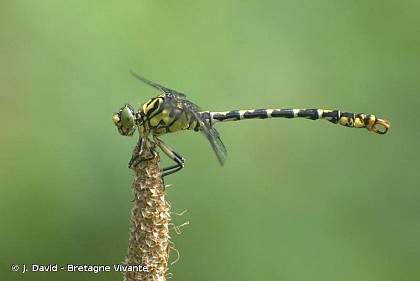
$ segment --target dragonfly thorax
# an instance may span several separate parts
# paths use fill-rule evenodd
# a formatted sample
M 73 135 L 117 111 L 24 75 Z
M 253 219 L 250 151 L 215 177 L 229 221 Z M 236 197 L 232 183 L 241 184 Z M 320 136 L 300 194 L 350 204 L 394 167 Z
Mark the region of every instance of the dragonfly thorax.
M 163 134 L 176 132 L 178 131 L 199 128 L 197 119 L 193 112 L 189 110 L 177 99 L 168 95 L 163 94 L 151 99 L 142 105 L 138 114 L 138 124 L 141 135 L 146 135 L 150 132 L 154 135 L 158 136 Z

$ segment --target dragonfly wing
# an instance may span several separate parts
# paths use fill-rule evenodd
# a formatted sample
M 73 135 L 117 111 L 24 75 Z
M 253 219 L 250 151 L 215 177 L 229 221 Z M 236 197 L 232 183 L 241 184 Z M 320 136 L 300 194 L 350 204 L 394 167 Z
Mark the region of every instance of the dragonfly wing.
M 206 123 L 205 124 L 203 132 L 206 137 L 209 141 L 213 150 L 215 153 L 219 161 L 220 165 L 224 165 L 226 161 L 227 157 L 227 150 L 222 141 L 219 134 L 216 129 L 215 129 Z
M 131 75 L 138 79 L 144 83 L 157 89 L 165 93 L 166 94 L 173 95 L 173 97 L 176 97 L 180 99 L 184 99 L 187 100 L 187 99 L 186 95 L 183 94 L 171 89 L 165 87 L 146 78 L 132 71 L 130 71 Z
M 213 150 L 218 158 L 220 165 L 223 166 L 226 161 L 227 155 L 227 150 L 223 143 L 217 130 L 212 127 L 203 117 L 200 113 L 201 110 L 199 106 L 189 101 L 184 94 L 185 99 L 178 99 L 182 104 L 186 111 L 187 111 L 194 115 L 197 120 L 203 124 L 203 133 L 209 141 Z
M 138 79 L 144 83 L 157 89 L 165 93 L 165 95 L 173 99 L 176 104 L 177 101 L 181 103 L 183 108 L 187 111 L 194 115 L 196 119 L 204 124 L 203 132 L 206 137 L 209 141 L 221 165 L 224 165 L 227 157 L 227 151 L 222 141 L 218 132 L 212 127 L 202 117 L 199 112 L 201 111 L 200 107 L 193 103 L 189 101 L 186 95 L 171 89 L 167 88 L 131 71 L 130 72 L 133 76 Z

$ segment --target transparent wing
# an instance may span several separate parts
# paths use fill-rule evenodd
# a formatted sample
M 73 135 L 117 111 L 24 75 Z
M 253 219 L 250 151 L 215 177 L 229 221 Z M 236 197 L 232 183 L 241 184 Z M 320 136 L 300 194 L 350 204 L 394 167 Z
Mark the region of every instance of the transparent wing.
M 191 112 L 198 120 L 203 121 L 204 121 L 199 113 L 201 110 L 199 106 L 191 102 L 187 99 L 179 99 L 179 100 L 182 104 L 186 111 Z
M 220 165 L 224 165 L 226 161 L 227 155 L 227 150 L 224 145 L 217 130 L 212 127 L 203 117 L 200 113 L 201 110 L 199 106 L 189 101 L 185 95 L 181 94 L 185 98 L 180 98 L 176 99 L 183 105 L 184 110 L 194 115 L 197 120 L 203 124 L 203 133 L 208 140 L 219 161 Z
M 144 83 L 157 89 L 172 97 L 175 97 L 182 100 L 188 100 L 186 96 L 186 95 L 183 94 L 171 89 L 167 88 L 148 79 L 140 75 L 139 75 L 132 71 L 129 72 L 135 77 Z
M 165 93 L 169 97 L 174 99 L 174 102 L 180 102 L 185 110 L 194 115 L 198 121 L 204 124 L 204 128 L 203 133 L 209 141 L 213 150 L 218 158 L 220 164 L 223 165 L 226 161 L 227 155 L 227 151 L 223 143 L 217 130 L 210 126 L 206 120 L 201 116 L 199 112 L 201 111 L 200 107 L 193 103 L 189 101 L 186 95 L 165 87 L 154 82 L 131 71 L 130 72 L 133 76 L 138 79 L 144 83 L 157 89 Z
M 186 109 L 191 111 L 197 113 L 202 110 L 198 107 L 198 106 L 188 100 L 187 96 L 184 94 L 171 89 L 165 87 L 146 78 L 132 71 L 129 72 L 135 77 L 144 83 L 157 89 L 165 93 L 168 97 L 177 99 Z M 197 118 L 200 115 L 196 115 Z
M 212 127 L 205 122 L 204 130 L 203 132 L 206 137 L 209 141 L 213 150 L 215 153 L 219 161 L 220 165 L 224 165 L 226 161 L 227 157 L 227 151 L 223 143 L 217 130 Z

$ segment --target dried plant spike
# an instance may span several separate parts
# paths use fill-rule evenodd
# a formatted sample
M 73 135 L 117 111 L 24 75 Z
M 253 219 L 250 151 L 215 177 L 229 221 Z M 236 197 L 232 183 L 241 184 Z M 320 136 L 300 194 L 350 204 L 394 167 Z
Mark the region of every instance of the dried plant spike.
M 134 266 L 138 265 L 147 267 L 148 271 L 128 271 L 124 272 L 124 280 L 128 281 L 141 280 L 166 280 L 170 247 L 169 225 L 170 219 L 170 204 L 165 201 L 164 184 L 161 174 L 160 161 L 159 155 L 156 154 L 153 159 L 146 161 L 140 161 L 138 165 L 132 167 L 134 174 L 133 190 L 134 198 L 134 205 L 132 211 L 129 244 L 127 255 L 125 260 L 125 264 Z M 137 154 L 138 146 L 134 149 L 133 154 Z M 150 155 L 137 155 L 140 157 L 150 157 Z M 147 150 L 143 150 L 142 154 L 147 153 Z

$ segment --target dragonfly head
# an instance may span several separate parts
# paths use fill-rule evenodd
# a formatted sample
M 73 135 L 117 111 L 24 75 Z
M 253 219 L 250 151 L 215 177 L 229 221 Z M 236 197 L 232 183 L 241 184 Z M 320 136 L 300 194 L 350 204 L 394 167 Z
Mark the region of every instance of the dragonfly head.
M 132 136 L 134 132 L 136 129 L 136 114 L 133 107 L 129 104 L 128 103 L 123 106 L 122 106 L 119 111 L 112 116 L 112 119 L 120 134 L 126 136 Z

